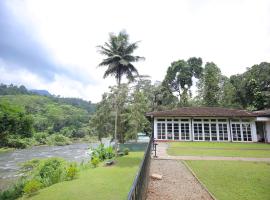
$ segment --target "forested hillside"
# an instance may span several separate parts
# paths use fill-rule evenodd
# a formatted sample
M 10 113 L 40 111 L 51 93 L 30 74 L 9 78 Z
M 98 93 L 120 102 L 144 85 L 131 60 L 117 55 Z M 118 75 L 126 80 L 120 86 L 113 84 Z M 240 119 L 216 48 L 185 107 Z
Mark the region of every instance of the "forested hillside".
M 15 86 L 6 86 L 2 84 L 0 88 L 0 146 L 23 147 L 33 144 L 39 144 L 54 143 L 54 140 L 59 140 L 59 145 L 63 140 L 63 143 L 68 143 L 68 138 L 82 138 L 90 135 L 89 120 L 95 109 L 95 105 L 80 99 L 51 97 L 36 95 L 33 94 L 27 90 L 22 86 L 19 87 Z

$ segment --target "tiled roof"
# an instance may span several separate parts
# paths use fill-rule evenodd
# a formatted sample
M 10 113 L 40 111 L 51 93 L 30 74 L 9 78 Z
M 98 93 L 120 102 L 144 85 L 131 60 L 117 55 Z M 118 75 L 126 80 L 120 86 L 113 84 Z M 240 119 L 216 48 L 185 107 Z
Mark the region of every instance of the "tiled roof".
M 266 109 L 264 110 L 254 111 L 253 113 L 257 116 L 270 116 L 270 109 Z
M 158 117 L 163 117 L 168 116 L 173 117 L 254 117 L 258 116 L 253 113 L 244 110 L 232 109 L 217 107 L 183 107 L 181 108 L 174 109 L 172 110 L 158 111 L 150 112 L 145 115 L 149 116 Z

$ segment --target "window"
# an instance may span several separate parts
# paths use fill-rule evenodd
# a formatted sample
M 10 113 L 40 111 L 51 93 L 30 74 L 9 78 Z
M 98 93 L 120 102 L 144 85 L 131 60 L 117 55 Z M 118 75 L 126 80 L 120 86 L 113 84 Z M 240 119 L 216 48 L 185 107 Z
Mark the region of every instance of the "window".
M 243 137 L 243 141 L 252 141 L 252 138 L 250 124 L 246 123 L 245 123 L 242 124 Z
M 227 124 L 225 123 L 219 123 L 218 126 L 219 136 L 219 140 L 222 141 L 227 141 L 228 139 L 228 133 Z
M 251 123 L 251 120 L 249 119 L 233 119 L 231 123 L 232 136 L 232 140 L 235 141 L 252 141 Z
M 167 139 L 170 140 L 172 139 L 172 123 L 167 123 Z
M 174 136 L 174 140 L 179 140 L 179 124 L 178 123 L 174 123 L 173 125 L 174 131 L 173 130 Z
M 232 128 L 232 137 L 233 141 L 242 141 L 241 132 L 240 124 L 231 124 Z
M 217 141 L 217 125 L 215 123 L 211 123 L 210 128 L 211 126 L 210 132 L 212 141 Z
M 166 139 L 165 130 L 165 123 L 158 123 L 157 126 L 157 139 Z
M 204 132 L 205 140 L 210 141 L 211 137 L 210 139 L 210 127 L 209 123 L 205 123 L 204 126 Z
M 189 123 L 185 123 L 181 122 L 180 126 L 181 130 L 181 140 L 190 140 L 190 134 Z
M 203 134 L 202 127 L 202 123 L 194 123 L 194 127 L 193 125 L 194 131 L 194 140 L 199 140 L 197 141 L 203 140 Z

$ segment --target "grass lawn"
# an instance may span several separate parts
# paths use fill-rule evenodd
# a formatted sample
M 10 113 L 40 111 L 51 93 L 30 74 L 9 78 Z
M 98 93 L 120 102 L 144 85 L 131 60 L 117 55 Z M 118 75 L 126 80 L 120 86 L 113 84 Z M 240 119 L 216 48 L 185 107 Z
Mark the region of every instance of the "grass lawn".
M 203 156 L 217 156 L 238 157 L 253 157 L 264 158 L 270 157 L 270 146 L 269 144 L 257 143 L 236 143 L 216 142 L 173 142 L 169 144 L 169 147 L 167 151 L 169 155 L 173 155 L 175 156 L 180 155 Z
M 140 165 L 144 152 L 130 152 L 128 156 L 120 157 L 117 160 L 117 164 L 113 166 L 109 167 L 105 167 L 101 166 L 93 169 L 82 170 L 79 175 L 79 178 L 71 181 L 67 181 L 59 183 L 43 189 L 36 195 L 29 198 L 24 197 L 23 199 L 32 200 L 47 200 L 51 199 L 64 200 L 70 200 L 93 199 L 104 199 L 117 200 L 126 199 L 129 191 Z
M 205 185 L 212 194 L 219 200 L 252 200 L 256 199 L 261 200 L 270 200 L 270 163 L 260 162 L 254 162 L 232 161 L 185 161 L 190 166 L 197 176 Z

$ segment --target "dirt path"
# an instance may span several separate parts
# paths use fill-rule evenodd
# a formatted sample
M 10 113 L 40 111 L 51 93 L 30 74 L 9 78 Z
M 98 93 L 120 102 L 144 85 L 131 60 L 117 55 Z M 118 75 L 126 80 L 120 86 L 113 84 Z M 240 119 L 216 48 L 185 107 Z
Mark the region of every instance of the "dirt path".
M 231 157 L 213 156 L 172 156 L 167 154 L 168 143 L 159 142 L 157 146 L 157 153 L 158 159 L 169 160 L 228 160 L 245 161 L 262 162 L 270 162 L 270 158 L 257 158 L 239 157 Z
M 162 180 L 156 180 L 150 179 L 149 185 L 148 189 L 147 200 L 212 200 L 211 196 L 208 193 L 200 184 L 197 180 L 186 167 L 181 161 L 171 160 L 154 160 L 154 158 L 151 162 L 150 175 L 153 173 L 157 173 L 163 175 Z

